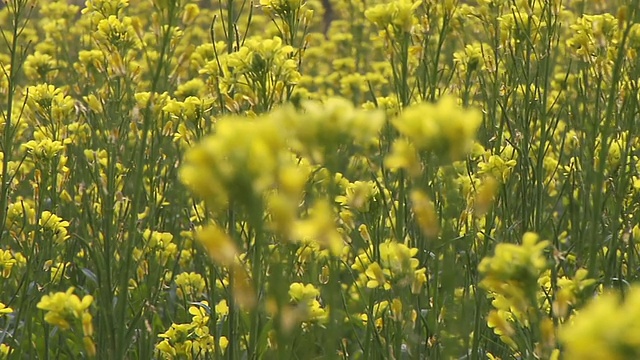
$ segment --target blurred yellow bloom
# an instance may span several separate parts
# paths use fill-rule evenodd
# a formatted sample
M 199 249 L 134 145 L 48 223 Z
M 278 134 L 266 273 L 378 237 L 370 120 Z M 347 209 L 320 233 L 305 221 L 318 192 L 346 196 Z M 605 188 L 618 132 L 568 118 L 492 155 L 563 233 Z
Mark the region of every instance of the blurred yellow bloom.
M 499 189 L 499 181 L 492 176 L 488 176 L 481 180 L 483 181 L 479 184 L 475 184 L 477 192 L 474 205 L 475 209 L 475 215 L 479 217 L 485 215 L 494 201 Z
M 384 160 L 384 163 L 389 169 L 394 170 L 402 169 L 407 171 L 412 177 L 416 177 L 420 175 L 422 168 L 421 160 L 413 143 L 406 139 L 401 138 L 393 141 L 391 153 L 386 156 Z
M 431 238 L 437 236 L 439 229 L 439 221 L 434 204 L 425 193 L 419 190 L 412 190 L 410 196 L 413 213 L 420 228 L 425 235 Z
M 633 285 L 622 300 L 618 294 L 611 292 L 596 297 L 561 327 L 559 335 L 565 351 L 564 356 L 568 359 L 633 359 L 640 358 L 640 287 Z
M 257 304 L 257 295 L 254 286 L 253 280 L 245 268 L 237 262 L 235 262 L 232 269 L 234 276 L 233 281 L 231 284 L 235 302 L 242 310 L 249 311 L 255 308 Z
M 278 13 L 284 11 L 294 11 L 300 8 L 303 3 L 303 0 L 260 0 L 260 6 L 267 6 L 272 8 Z
M 480 285 L 489 292 L 494 299 L 491 304 L 502 313 L 498 312 L 491 318 L 497 322 L 496 314 L 505 319 L 512 317 L 525 327 L 529 327 L 529 315 L 531 309 L 537 309 L 539 305 L 534 295 L 538 287 L 538 279 L 547 267 L 547 261 L 543 252 L 549 245 L 549 241 L 540 241 L 537 233 L 524 233 L 521 245 L 501 243 L 496 246 L 494 257 L 484 257 L 477 268 L 483 276 Z M 496 334 L 506 336 L 506 327 L 496 322 L 496 328 L 502 332 Z M 502 340 L 509 345 L 513 345 L 511 338 L 506 337 Z
M 496 246 L 494 257 L 485 257 L 480 263 L 478 267 L 480 272 L 485 276 L 483 283 L 489 286 L 495 282 L 499 282 L 509 280 L 521 281 L 525 283 L 533 281 L 535 283 L 539 275 L 547 266 L 547 261 L 543 252 L 549 245 L 549 241 L 540 241 L 537 233 L 524 233 L 521 245 L 505 243 L 501 243 Z
M 215 224 L 211 224 L 196 232 L 196 238 L 205 248 L 212 259 L 218 264 L 224 266 L 230 266 L 239 254 L 236 246 L 233 240 L 227 235 L 225 231 Z
M 284 148 L 285 140 L 282 126 L 274 119 L 247 120 L 242 118 L 229 117 L 217 121 L 215 133 L 203 139 L 197 146 L 190 149 L 185 156 L 185 161 L 180 171 L 180 179 L 191 191 L 207 200 L 212 210 L 220 210 L 225 207 L 229 196 L 233 196 L 234 201 L 252 207 L 256 198 L 262 198 L 263 192 L 276 185 L 277 173 L 280 164 L 291 160 Z
M 332 170 L 338 160 L 353 151 L 370 150 L 378 141 L 380 131 L 385 121 L 384 113 L 378 110 L 370 111 L 355 108 L 351 102 L 344 98 L 332 97 L 321 103 L 314 101 L 306 101 L 301 104 L 302 112 L 289 108 L 278 111 L 272 115 L 281 118 L 281 126 L 289 129 L 292 134 L 291 145 L 295 152 L 306 156 L 315 164 L 320 164 Z
M 11 352 L 12 352 L 12 348 L 7 345 L 3 343 L 4 344 L 0 344 L 0 358 L 5 359 L 6 359 Z
M 444 96 L 436 104 L 424 103 L 416 104 L 407 108 L 391 122 L 395 128 L 413 144 L 418 151 L 428 150 L 446 153 L 453 160 L 459 159 L 471 150 L 476 132 L 482 121 L 482 114 L 474 109 L 464 109 L 458 106 L 456 97 Z
M 185 24 L 191 24 L 196 18 L 199 14 L 200 13 L 200 9 L 198 5 L 193 3 L 189 3 L 191 4 L 186 4 L 184 7 L 182 18 L 182 22 Z
M 490 50 L 490 46 L 478 43 L 474 43 L 465 46 L 464 50 L 459 51 L 454 54 L 454 62 L 463 74 L 477 70 L 484 70 L 484 61 L 483 46 Z
M 344 246 L 345 246 L 343 237 L 338 230 L 336 222 L 336 216 L 328 201 L 318 200 L 309 211 L 309 215 L 306 219 L 297 221 L 294 227 L 294 237 L 302 242 L 308 242 L 315 241 L 325 248 L 330 250 L 334 256 L 340 255 Z

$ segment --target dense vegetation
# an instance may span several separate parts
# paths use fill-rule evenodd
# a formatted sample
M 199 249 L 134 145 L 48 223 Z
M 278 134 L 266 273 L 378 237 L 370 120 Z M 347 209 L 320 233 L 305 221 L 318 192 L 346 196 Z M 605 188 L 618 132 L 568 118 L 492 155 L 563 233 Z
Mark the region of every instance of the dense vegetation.
M 0 358 L 17 359 L 302 359 L 325 358 L 383 359 L 640 359 L 640 192 L 639 157 L 640 1 L 500 0 L 367 0 L 260 0 L 223 0 L 205 3 L 183 0 L 87 0 L 85 4 L 61 0 L 5 0 L 0 12 Z

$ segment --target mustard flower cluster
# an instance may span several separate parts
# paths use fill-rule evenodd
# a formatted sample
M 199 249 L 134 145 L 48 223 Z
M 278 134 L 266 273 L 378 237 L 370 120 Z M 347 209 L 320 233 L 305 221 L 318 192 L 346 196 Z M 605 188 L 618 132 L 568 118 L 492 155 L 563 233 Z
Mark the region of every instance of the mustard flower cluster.
M 605 293 L 595 298 L 576 314 L 571 321 L 571 325 L 561 329 L 559 336 L 566 349 L 566 356 L 585 359 L 616 358 L 632 358 L 638 356 L 639 347 L 638 347 L 636 327 L 638 314 L 637 305 L 640 298 L 640 294 L 637 287 L 632 287 L 622 300 L 618 294 L 612 293 Z M 603 323 L 610 324 L 602 327 Z
M 159 335 L 163 340 L 155 346 L 163 359 L 170 359 L 183 358 L 190 359 L 199 358 L 216 354 L 216 347 L 220 347 L 218 351 L 223 353 L 228 345 L 228 338 L 222 337 L 217 340 L 209 333 L 209 323 L 211 320 L 210 312 L 215 311 L 216 315 L 223 317 L 227 311 L 225 304 L 218 304 L 212 310 L 207 301 L 202 301 L 189 307 L 189 313 L 192 317 L 191 323 L 179 324 L 174 324 L 165 332 Z
M 72 287 L 65 292 L 58 292 L 43 296 L 37 305 L 38 309 L 46 311 L 44 318 L 46 322 L 63 330 L 69 330 L 78 326 L 82 330 L 83 342 L 87 352 L 91 356 L 96 355 L 96 348 L 93 339 L 94 328 L 93 327 L 93 319 L 91 314 L 88 310 L 92 304 L 94 299 L 91 295 L 86 295 L 81 299 L 73 293 L 75 289 Z
M 209 359 L 213 358 L 496 359 L 636 359 L 640 353 L 636 334 L 640 239 L 640 141 L 637 123 L 639 104 L 640 7 L 636 1 L 533 0 L 417 1 L 262 0 L 254 3 L 232 0 L 206 2 L 179 0 L 10 0 L 0 5 L 0 358 Z

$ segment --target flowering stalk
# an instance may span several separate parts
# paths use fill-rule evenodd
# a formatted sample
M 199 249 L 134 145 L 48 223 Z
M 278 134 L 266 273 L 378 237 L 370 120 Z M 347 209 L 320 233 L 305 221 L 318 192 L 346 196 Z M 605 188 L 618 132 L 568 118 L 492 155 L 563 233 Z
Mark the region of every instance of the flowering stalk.
M 21 112 L 16 119 L 16 114 L 15 107 L 16 95 L 18 87 L 18 73 L 29 49 L 28 46 L 24 46 L 21 41 L 22 29 L 27 26 L 33 6 L 29 6 L 29 0 L 21 0 L 17 1 L 12 1 L 7 4 L 7 10 L 10 17 L 11 28 L 7 29 L 0 29 L 6 31 L 9 36 L 3 35 L 3 40 L 10 53 L 10 60 L 8 66 L 2 66 L 1 70 L 7 79 L 7 96 L 4 108 L 0 113 L 3 126 L 2 139 L 2 153 L 3 155 L 0 182 L 0 226 L 4 231 L 4 226 L 7 216 L 7 208 L 14 175 L 9 173 L 9 165 L 14 153 L 14 136 L 22 116 Z

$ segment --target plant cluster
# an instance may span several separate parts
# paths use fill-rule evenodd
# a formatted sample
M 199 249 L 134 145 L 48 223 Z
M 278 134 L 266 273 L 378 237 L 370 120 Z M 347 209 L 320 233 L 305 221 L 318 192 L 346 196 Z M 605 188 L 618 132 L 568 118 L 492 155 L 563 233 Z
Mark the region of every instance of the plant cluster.
M 640 1 L 528 0 L 326 0 L 220 0 L 206 3 L 184 0 L 87 0 L 82 6 L 71 0 L 3 0 L 0 9 L 0 359 L 295 359 L 635 359 L 640 357 L 640 97 Z

